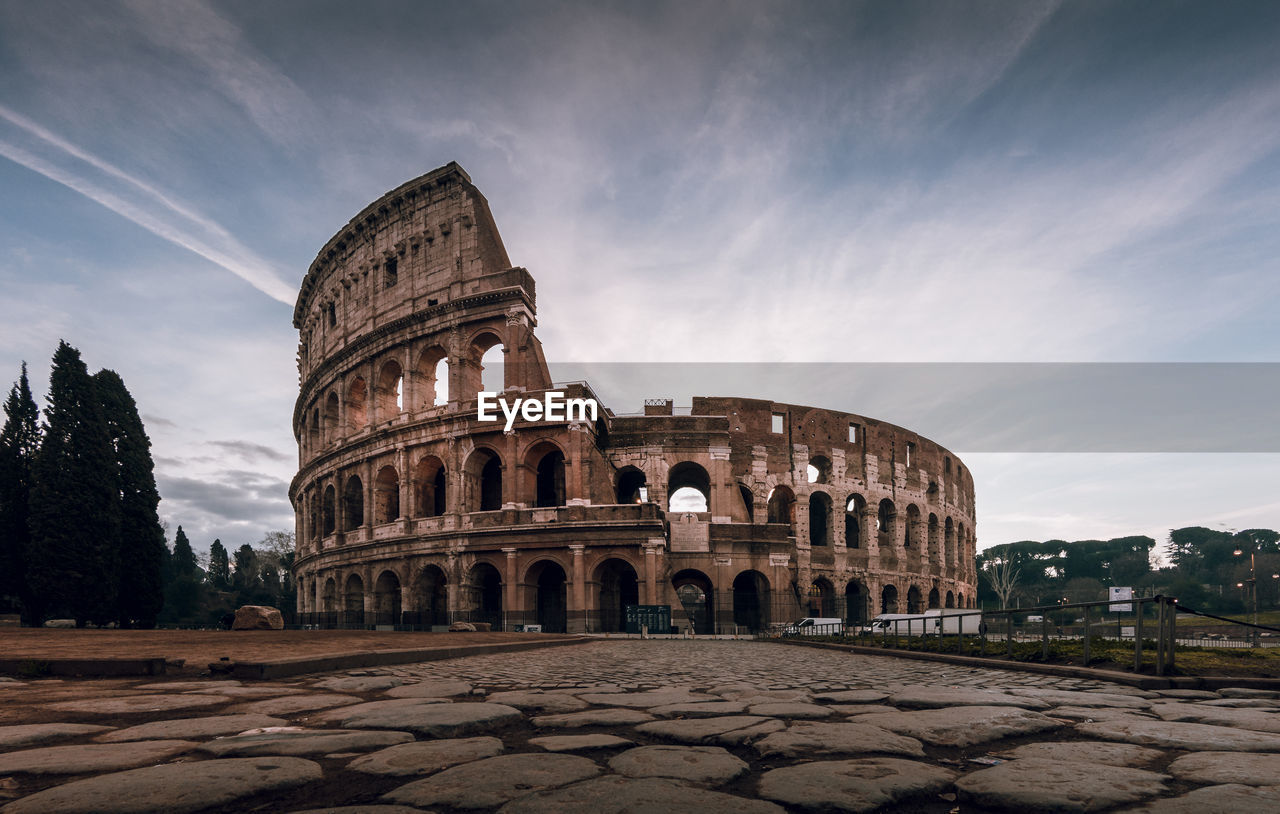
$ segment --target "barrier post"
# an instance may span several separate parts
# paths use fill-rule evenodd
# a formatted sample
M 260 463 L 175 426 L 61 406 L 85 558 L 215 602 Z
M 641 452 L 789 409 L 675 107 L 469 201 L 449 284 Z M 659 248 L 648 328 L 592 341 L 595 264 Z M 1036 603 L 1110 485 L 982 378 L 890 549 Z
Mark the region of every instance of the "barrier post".
M 1083 624 L 1083 648 L 1082 653 L 1083 661 L 1083 665 L 1087 667 L 1090 660 L 1090 616 L 1091 606 L 1085 605 L 1084 609 Z
M 1142 664 L 1143 632 L 1143 603 L 1139 598 L 1135 605 L 1137 611 L 1134 630 L 1135 639 L 1134 660 L 1134 673 L 1140 672 Z

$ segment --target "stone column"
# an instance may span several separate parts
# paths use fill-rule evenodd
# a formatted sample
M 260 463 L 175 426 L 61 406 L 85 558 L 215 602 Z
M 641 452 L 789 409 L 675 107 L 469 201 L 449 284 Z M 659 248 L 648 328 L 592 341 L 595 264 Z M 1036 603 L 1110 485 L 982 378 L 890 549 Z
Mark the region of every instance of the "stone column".
M 513 630 L 514 625 L 523 623 L 523 612 L 517 609 L 518 597 L 517 549 L 513 547 L 505 547 L 501 549 L 505 556 L 504 571 L 503 622 L 503 629 L 507 631 Z
M 365 366 L 366 387 L 365 418 L 365 425 L 369 428 L 373 427 L 377 420 L 378 384 L 376 377 L 377 373 L 375 363 L 371 360 Z
M 566 474 L 566 505 L 575 505 L 582 502 L 584 494 L 582 448 L 585 434 L 585 429 L 582 424 L 575 422 L 569 425 L 569 468 Z
M 660 539 L 651 539 L 643 544 L 643 566 L 644 572 L 643 576 L 645 596 L 644 604 L 654 605 L 660 604 L 657 587 L 658 565 L 657 557 L 659 550 L 664 546 L 664 541 Z
M 369 533 L 366 539 L 372 539 L 371 527 L 373 523 L 374 501 L 374 491 L 372 461 L 366 461 L 361 468 L 363 481 L 362 485 L 364 493 L 362 525 L 369 529 Z
M 584 565 L 584 545 L 569 545 L 572 556 L 572 604 L 567 615 L 567 632 L 586 632 L 586 593 Z
M 520 466 L 517 460 L 517 445 L 516 432 L 505 433 L 506 450 L 503 456 L 502 508 L 515 508 L 519 497 Z
M 735 497 L 730 490 L 730 449 L 726 447 L 714 447 L 709 450 L 711 461 L 711 491 L 708 508 L 714 523 L 727 523 L 732 522 L 731 500 Z
M 410 508 L 410 503 L 412 491 L 408 468 L 408 454 L 403 444 L 397 446 L 397 467 L 399 475 L 398 482 L 398 519 L 403 519 L 411 517 Z

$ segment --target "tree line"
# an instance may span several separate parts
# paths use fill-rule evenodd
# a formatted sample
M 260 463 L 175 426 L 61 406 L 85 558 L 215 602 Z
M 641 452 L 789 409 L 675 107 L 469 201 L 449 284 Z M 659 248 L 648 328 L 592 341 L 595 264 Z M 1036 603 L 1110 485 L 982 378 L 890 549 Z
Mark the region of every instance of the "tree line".
M 1274 610 L 1280 602 L 1280 571 L 1280 533 L 1269 529 L 1213 529 L 1196 526 L 1170 530 L 1167 542 L 1168 564 L 1161 563 L 1155 556 L 1156 541 L 1148 536 L 1132 536 L 1101 540 L 1063 541 L 1023 541 L 990 547 L 977 555 L 979 599 L 987 607 L 1037 606 L 1106 600 L 1108 587 L 1132 587 L 1140 596 L 1161 594 L 1178 597 L 1180 604 L 1214 613 L 1237 613 L 1252 609 L 1255 586 L 1260 610 Z
M 270 532 L 256 551 L 248 544 L 239 547 L 232 560 L 219 540 L 214 542 L 207 567 L 203 569 L 180 526 L 170 552 L 158 510 L 159 501 L 149 440 L 134 400 L 118 373 L 106 369 L 90 374 L 77 349 L 62 341 L 54 354 L 43 422 L 31 391 L 25 362 L 4 404 L 5 422 L 0 432 L 0 612 L 20 612 L 23 624 L 36 626 L 51 618 L 72 618 L 77 626 L 113 624 L 123 628 L 149 628 L 161 624 L 207 625 L 220 623 L 240 604 L 280 604 L 291 609 L 292 532 Z

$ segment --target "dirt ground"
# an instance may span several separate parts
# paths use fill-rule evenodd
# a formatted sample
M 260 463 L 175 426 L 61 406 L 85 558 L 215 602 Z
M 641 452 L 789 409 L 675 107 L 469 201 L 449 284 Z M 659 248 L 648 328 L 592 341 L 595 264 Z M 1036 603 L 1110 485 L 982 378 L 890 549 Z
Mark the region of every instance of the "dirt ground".
M 0 657 L 40 659 L 73 658 L 162 658 L 186 661 L 184 672 L 205 669 L 209 663 L 225 657 L 237 662 L 256 662 L 331 655 L 350 652 L 451 647 L 462 645 L 565 638 L 555 634 L 505 633 L 454 633 L 294 630 L 266 631 L 128 630 L 0 628 Z

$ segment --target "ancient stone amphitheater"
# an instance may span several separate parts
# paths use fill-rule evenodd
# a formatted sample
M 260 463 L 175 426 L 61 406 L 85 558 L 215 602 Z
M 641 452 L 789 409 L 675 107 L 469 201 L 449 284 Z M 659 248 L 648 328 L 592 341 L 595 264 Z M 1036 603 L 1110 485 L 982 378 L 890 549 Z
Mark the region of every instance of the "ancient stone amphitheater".
M 956 455 L 906 429 L 867 417 L 762 399 L 694 397 L 687 415 L 668 400 L 647 400 L 641 414 L 615 414 L 602 405 L 595 420 L 517 421 L 512 429 L 477 420 L 476 397 L 500 366 L 501 382 L 487 384 L 505 397 L 539 397 L 551 389 L 571 398 L 597 398 L 587 383 L 554 384 L 537 337 L 535 281 L 526 268 L 512 267 L 485 199 L 458 165 L 451 163 L 392 190 L 359 213 L 322 248 L 304 280 L 295 310 L 301 384 L 293 420 L 301 461 L 289 495 L 296 510 L 298 609 L 302 622 L 325 626 L 437 626 L 464 619 L 501 628 L 538 624 L 546 631 L 619 631 L 638 618 L 633 606 L 670 606 L 672 626 L 701 633 L 748 632 L 811 615 L 861 620 L 876 613 L 973 606 L 976 583 L 973 481 Z

